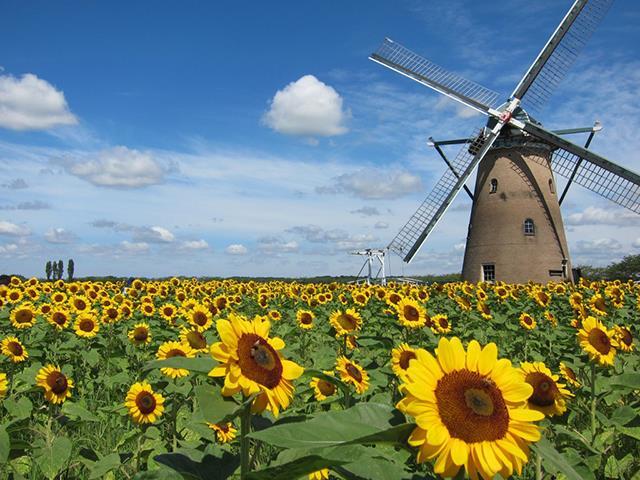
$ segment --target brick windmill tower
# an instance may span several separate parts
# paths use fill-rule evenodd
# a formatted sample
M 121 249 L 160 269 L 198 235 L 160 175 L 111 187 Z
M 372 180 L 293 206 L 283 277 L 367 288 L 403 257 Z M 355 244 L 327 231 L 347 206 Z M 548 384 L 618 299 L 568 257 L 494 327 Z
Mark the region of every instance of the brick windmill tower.
M 539 112 L 609 8 L 613 0 L 576 0 L 506 102 L 499 102 L 499 94 L 445 70 L 389 39 L 369 58 L 486 115 L 489 120 L 468 138 L 438 142 L 430 141 L 449 167 L 418 209 L 390 243 L 388 249 L 410 262 L 462 187 L 473 200 L 463 267 L 463 279 L 470 281 L 540 282 L 572 280 L 570 258 L 560 208 L 569 186 L 576 183 L 636 213 L 640 213 L 640 176 L 588 150 L 593 135 L 601 128 L 597 122 L 593 128 L 547 131 L 530 114 Z M 582 147 L 568 141 L 562 135 L 589 131 L 587 143 Z M 464 145 L 451 162 L 440 147 L 458 143 Z M 554 173 L 566 177 L 568 181 L 562 194 L 557 193 Z M 476 166 L 478 170 L 474 194 L 464 185 Z

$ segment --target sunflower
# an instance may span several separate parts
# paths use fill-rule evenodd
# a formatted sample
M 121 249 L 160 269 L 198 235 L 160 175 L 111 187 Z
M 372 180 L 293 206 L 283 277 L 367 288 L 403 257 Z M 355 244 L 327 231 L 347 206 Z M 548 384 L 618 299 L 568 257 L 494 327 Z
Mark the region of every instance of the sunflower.
M 208 330 L 212 326 L 213 322 L 212 316 L 208 308 L 200 304 L 196 304 L 191 310 L 187 312 L 183 310 L 182 313 L 187 319 L 189 323 L 202 331 Z
M 589 316 L 582 323 L 582 327 L 577 334 L 579 338 L 580 345 L 584 351 L 588 354 L 591 360 L 597 361 L 602 365 L 613 365 L 618 343 L 615 338 L 615 334 L 613 330 L 608 329 L 598 320 L 595 317 Z
M 50 298 L 55 303 L 59 304 L 64 303 L 66 302 L 68 297 L 67 297 L 66 293 L 59 291 L 54 293 L 53 293 Z
M 314 389 L 314 396 L 317 401 L 322 401 L 335 394 L 337 390 L 335 384 L 332 383 L 322 378 L 317 377 L 313 377 L 310 383 L 310 387 Z M 334 371 L 323 371 L 323 373 L 329 376 L 334 376 Z
M 577 378 L 577 376 L 573 369 L 569 367 L 562 362 L 561 362 L 559 366 L 560 371 L 565 380 L 571 385 L 576 388 L 579 388 L 581 385 Z
M 363 368 L 356 363 L 351 361 L 344 356 L 340 356 L 336 362 L 336 369 L 340 374 L 341 379 L 343 382 L 352 384 L 358 394 L 364 393 L 369 387 L 369 375 Z
M 153 304 L 153 303 L 144 302 L 140 304 L 139 309 L 142 314 L 147 317 L 152 317 L 155 313 L 155 308 Z
M 127 394 L 125 401 L 125 407 L 127 407 L 131 416 L 135 422 L 139 424 L 154 423 L 162 414 L 164 410 L 164 399 L 162 395 L 154 392 L 149 383 L 143 381 L 132 385 Z
M 540 440 L 540 430 L 531 422 L 543 419 L 543 413 L 527 408 L 526 403 L 533 390 L 522 378 L 508 359 L 497 359 L 497 346 L 493 342 L 483 348 L 473 339 L 466 352 L 458 337 L 450 339 L 440 338 L 435 357 L 423 349 L 417 350 L 417 357 L 408 368 L 401 390 L 406 396 L 396 405 L 399 410 L 415 418 L 417 425 L 409 437 L 408 444 L 419 448 L 417 459 L 419 463 L 435 459 L 434 472 L 446 477 L 456 476 L 462 465 L 472 479 L 480 476 L 491 480 L 498 472 L 506 479 L 516 471 L 520 474 L 523 466 L 528 460 L 528 443 Z
M 91 338 L 96 336 L 99 330 L 100 326 L 95 316 L 89 313 L 84 313 L 77 316 L 75 323 L 75 333 L 79 336 L 86 338 Z
M 344 335 L 352 333 L 360 329 L 362 323 L 362 319 L 359 313 L 354 308 L 350 308 L 343 312 L 340 310 L 333 312 L 330 317 L 330 323 L 336 331 L 337 335 Z
M 592 312 L 594 312 L 596 315 L 605 316 L 607 315 L 606 303 L 604 297 L 600 294 L 594 294 L 589 300 L 589 306 Z
M 462 311 L 471 311 L 472 307 L 470 301 L 466 298 L 458 296 L 457 295 L 454 299 Z
M 487 320 L 491 320 L 492 319 L 492 315 L 490 310 L 488 306 L 485 301 L 480 301 L 480 299 L 477 303 L 476 308 L 483 318 Z
M 528 399 L 528 404 L 529 408 L 539 411 L 548 416 L 561 415 L 567 410 L 566 403 L 566 399 L 573 395 L 566 389 L 564 384 L 558 383 L 559 377 L 555 375 L 547 368 L 543 362 L 523 362 L 520 367 L 524 380 L 533 387 L 533 392 Z
M 13 288 L 14 289 L 8 289 L 7 293 L 6 293 L 5 297 L 9 304 L 10 303 L 17 303 L 21 301 L 23 297 L 23 293 L 21 290 Z
M 10 318 L 11 322 L 14 327 L 19 329 L 30 328 L 35 324 L 36 320 L 36 313 L 37 309 L 29 302 L 24 302 L 13 309 L 10 314 Z
M 422 328 L 426 323 L 426 311 L 417 301 L 409 297 L 405 297 L 396 304 L 395 307 L 398 317 L 399 323 L 403 326 L 411 328 Z
M 103 305 L 102 316 L 101 321 L 106 324 L 111 324 L 117 322 L 119 319 L 120 313 L 117 307 L 109 305 L 108 307 Z
M 452 329 L 451 324 L 446 314 L 437 314 L 430 318 L 432 323 L 431 329 L 434 333 L 438 334 L 443 334 L 450 333 Z
M 155 357 L 161 360 L 176 357 L 182 357 L 193 358 L 196 354 L 189 345 L 181 342 L 173 341 L 168 341 L 161 344 Z M 175 379 L 176 378 L 184 377 L 189 374 L 189 370 L 181 368 L 163 367 L 165 368 L 161 368 L 161 372 L 165 375 Z
M 2 354 L 6 355 L 12 362 L 17 363 L 21 362 L 26 360 L 29 356 L 27 351 L 19 340 L 19 339 L 13 336 L 8 336 L 0 342 L 0 347 Z
M 556 317 L 551 311 L 547 310 L 544 311 L 544 316 L 546 320 L 550 322 L 550 323 L 554 328 L 558 326 L 558 322 Z
M 296 316 L 297 321 L 299 326 L 304 329 L 309 329 L 313 328 L 313 321 L 316 317 L 312 311 L 302 309 L 297 311 Z
M 222 342 L 215 343 L 210 350 L 213 357 L 222 364 L 210 370 L 209 375 L 215 377 L 225 377 L 222 395 L 231 396 L 241 391 L 246 396 L 259 393 L 251 407 L 255 413 L 268 409 L 277 417 L 280 409 L 286 408 L 293 397 L 293 386 L 291 381 L 301 376 L 303 372 L 303 368 L 291 361 L 282 358 L 278 351 L 285 347 L 284 341 L 277 337 L 269 338 L 270 322 L 257 319 L 250 321 L 231 313 L 228 320 L 224 319 L 217 320 L 216 327 Z
M 3 398 L 6 394 L 8 390 L 8 382 L 7 377 L 5 373 L 0 373 L 0 398 Z
M 48 315 L 51 311 L 52 309 L 52 305 L 47 303 L 42 303 L 44 304 L 41 304 L 38 310 L 39 313 L 44 316 Z
M 219 443 L 228 443 L 236 438 L 237 430 L 231 422 L 225 423 L 211 423 L 207 422 L 207 426 L 216 432 L 216 437 Z
M 173 305 L 169 303 L 165 303 L 158 308 L 158 312 L 159 312 L 161 317 L 170 323 L 174 323 L 174 318 L 177 312 L 177 308 Z
M 135 324 L 133 329 L 128 332 L 128 337 L 131 342 L 132 343 L 137 346 L 144 345 L 150 343 L 151 339 L 150 329 L 148 323 L 141 323 Z
M 615 333 L 615 337 L 618 343 L 618 345 L 621 351 L 628 352 L 634 350 L 635 346 L 633 342 L 633 336 L 629 327 L 623 326 L 615 326 L 614 329 Z
M 570 295 L 569 302 L 571 306 L 574 310 L 581 310 L 583 306 L 583 296 L 580 292 L 575 292 Z
M 510 293 L 508 289 L 503 285 L 499 285 L 495 287 L 494 288 L 494 293 L 499 297 L 500 301 L 504 301 L 505 300 L 509 297 Z
M 545 308 L 548 306 L 551 300 L 551 296 L 546 292 L 540 288 L 536 288 L 530 295 L 540 307 Z
M 308 474 L 308 480 L 328 480 L 329 478 L 329 470 L 328 468 L 325 468 L 312 472 Z
M 276 310 L 270 310 L 268 313 L 268 315 L 272 321 L 277 321 L 281 320 L 282 316 L 280 312 Z
M 399 303 L 403 298 L 399 293 L 393 291 L 388 293 L 386 300 L 387 304 L 393 307 Z
M 45 398 L 50 402 L 54 404 L 63 403 L 67 398 L 71 396 L 71 390 L 74 386 L 73 381 L 63 374 L 57 366 L 52 365 L 48 365 L 41 368 L 38 372 L 36 378 L 36 385 L 44 388 Z
M 534 330 L 537 324 L 534 318 L 529 314 L 525 312 L 522 312 L 519 318 L 520 325 L 524 328 L 528 330 Z
M 91 304 L 87 297 L 82 295 L 76 295 L 71 299 L 69 303 L 71 308 L 74 313 L 81 313 L 89 311 L 91 308 Z
M 404 375 L 410 364 L 410 361 L 416 358 L 416 349 L 412 348 L 407 343 L 403 343 L 391 351 L 391 366 L 394 373 L 400 378 Z
M 180 338 L 183 344 L 187 344 L 196 352 L 206 352 L 208 349 L 207 341 L 202 332 L 196 327 L 192 328 L 187 328 L 183 327 L 180 334 Z

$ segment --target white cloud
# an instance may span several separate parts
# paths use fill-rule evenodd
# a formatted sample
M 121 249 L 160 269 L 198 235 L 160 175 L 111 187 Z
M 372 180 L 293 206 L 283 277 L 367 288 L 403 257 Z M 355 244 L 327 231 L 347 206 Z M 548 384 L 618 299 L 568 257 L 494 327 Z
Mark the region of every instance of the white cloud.
M 618 251 L 622 249 L 622 245 L 618 240 L 611 238 L 600 238 L 602 239 L 588 240 L 583 240 L 576 243 L 577 248 L 575 249 L 575 253 L 579 255 L 581 254 L 590 253 L 599 254 L 612 251 Z
M 172 243 L 175 239 L 174 234 L 164 227 L 156 226 L 150 227 L 135 227 L 133 239 L 138 242 L 163 243 Z
M 349 130 L 343 125 L 351 113 L 343 110 L 343 101 L 340 95 L 331 87 L 320 81 L 314 75 L 305 75 L 296 81 L 289 84 L 282 90 L 277 91 L 271 102 L 270 108 L 262 118 L 263 123 L 279 133 L 302 136 L 332 136 L 344 134 Z
M 342 251 L 370 247 L 372 242 L 379 240 L 375 236 L 368 234 L 357 234 L 353 235 L 340 229 L 336 229 L 326 230 L 319 226 L 315 225 L 308 225 L 304 226 L 296 226 L 287 230 L 288 233 L 296 234 L 301 236 L 307 241 L 311 243 L 327 244 L 337 250 Z
M 28 188 L 28 185 L 25 180 L 21 178 L 17 178 L 6 184 L 3 184 L 2 186 L 9 189 L 15 190 L 24 189 Z
M 244 255 L 248 253 L 248 251 L 246 247 L 241 244 L 230 244 L 225 250 L 226 253 L 230 255 Z
M 30 235 L 31 232 L 28 228 L 17 225 L 10 222 L 4 221 L 0 221 L 0 235 L 13 236 L 25 236 Z
M 565 223 L 568 225 L 603 225 L 632 226 L 637 225 L 640 221 L 640 216 L 633 212 L 619 208 L 613 209 L 604 209 L 591 206 L 581 212 L 568 215 Z
M 97 186 L 126 189 L 143 187 L 163 183 L 170 168 L 157 161 L 150 152 L 143 152 L 123 146 L 118 146 L 87 154 L 83 158 L 67 157 L 56 161 L 70 174 L 85 180 Z
M 279 237 L 260 237 L 257 241 L 259 251 L 264 254 L 269 255 L 274 255 L 282 253 L 295 253 L 300 249 L 297 241 L 286 241 Z
M 72 243 L 76 240 L 76 235 L 72 232 L 68 231 L 63 228 L 50 228 L 44 235 L 45 239 L 50 243 L 61 244 L 65 244 Z
M 149 244 L 145 242 L 130 242 L 125 240 L 120 243 L 122 248 L 125 252 L 134 254 L 139 253 L 145 253 L 149 251 Z
M 365 216 L 376 216 L 380 215 L 380 214 L 379 210 L 375 207 L 368 206 L 364 206 L 359 209 L 351 211 L 350 213 L 355 214 L 359 214 Z
M 356 172 L 344 174 L 334 178 L 334 184 L 329 186 L 316 187 L 316 193 L 333 194 L 348 194 L 365 199 L 393 199 L 424 190 L 422 182 L 419 176 L 406 172 L 399 172 L 371 169 L 363 169 Z
M 182 248 L 192 250 L 200 250 L 207 249 L 209 246 L 207 242 L 203 239 L 199 239 L 201 240 L 185 241 L 182 244 Z
M 57 126 L 68 125 L 74 125 L 78 123 L 77 118 L 70 112 L 63 92 L 58 90 L 49 83 L 33 74 L 26 74 L 19 78 L 9 75 L 0 75 L 0 127 L 15 130 L 46 130 Z
M 13 254 L 18 251 L 18 245 L 16 244 L 8 244 L 6 245 L 0 245 L 0 254 Z
M 389 226 L 389 224 L 385 222 L 381 221 L 378 221 L 374 226 L 374 228 L 379 229 L 387 229 Z
M 632 244 L 633 247 L 636 248 L 640 248 L 640 237 L 636 239 Z

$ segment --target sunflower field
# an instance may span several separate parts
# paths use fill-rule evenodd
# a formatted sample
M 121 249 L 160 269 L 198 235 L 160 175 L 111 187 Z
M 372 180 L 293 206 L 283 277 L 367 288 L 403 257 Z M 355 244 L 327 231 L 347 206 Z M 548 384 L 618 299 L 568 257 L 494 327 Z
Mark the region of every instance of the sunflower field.
M 0 289 L 0 478 L 17 479 L 399 479 L 463 478 L 592 479 L 640 479 L 640 360 L 634 341 L 640 316 L 640 285 L 630 282 L 594 282 L 511 285 L 455 283 L 420 285 L 400 283 L 378 286 L 332 283 L 206 281 L 173 278 L 165 281 L 104 282 L 46 282 L 14 278 Z

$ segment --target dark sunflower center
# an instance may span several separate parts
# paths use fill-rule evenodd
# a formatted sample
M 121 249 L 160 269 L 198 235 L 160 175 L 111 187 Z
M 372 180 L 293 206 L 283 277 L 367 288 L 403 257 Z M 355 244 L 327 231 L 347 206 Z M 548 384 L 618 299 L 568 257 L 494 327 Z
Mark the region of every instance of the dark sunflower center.
M 356 297 L 356 301 L 360 303 L 364 303 L 366 300 L 366 298 L 362 295 L 357 295 Z
M 418 321 L 420 316 L 418 311 L 414 306 L 410 305 L 405 305 L 403 309 L 403 312 L 405 319 L 411 322 L 415 322 Z
M 42 313 L 45 314 L 49 313 L 51 310 L 51 306 L 47 305 L 42 305 L 41 310 Z
M 228 424 L 218 424 L 217 426 L 220 431 L 225 434 L 229 432 L 229 428 Z
M 171 317 L 173 314 L 173 309 L 170 307 L 164 307 L 163 311 L 164 315 Z
M 65 393 L 68 387 L 68 383 L 65 375 L 60 372 L 55 371 L 49 374 L 47 378 L 47 383 L 53 393 L 59 394 Z
M 134 330 L 134 334 L 133 336 L 135 341 L 140 342 L 146 341 L 148 337 L 148 332 L 147 328 L 143 327 L 138 327 Z
M 87 306 L 86 302 L 80 299 L 76 299 L 74 302 L 75 307 L 79 310 L 84 310 Z
M 24 350 L 22 346 L 17 342 L 9 342 L 7 346 L 8 350 L 15 356 L 20 356 L 23 354 Z
M 477 372 L 464 369 L 450 372 L 441 378 L 438 382 L 435 391 L 439 413 L 442 420 L 452 437 L 458 438 L 468 443 L 487 441 L 492 441 L 503 438 L 509 427 L 509 415 L 502 394 L 493 381 Z
M 569 367 L 567 367 L 565 366 L 564 372 L 566 376 L 572 380 L 577 380 L 577 377 L 574 371 Z
M 14 301 L 20 298 L 20 294 L 17 292 L 12 292 L 9 294 L 9 298 Z
M 533 392 L 528 401 L 535 405 L 542 407 L 553 405 L 559 393 L 558 387 L 557 386 L 553 379 L 541 372 L 532 372 L 527 375 L 525 379 L 533 388 Z
M 145 312 L 151 313 L 153 310 L 153 306 L 149 304 L 145 304 L 144 308 Z
M 623 343 L 627 346 L 631 346 L 633 342 L 633 338 L 631 333 L 628 329 L 624 328 L 620 328 L 620 338 Z
M 446 329 L 449 326 L 448 319 L 444 317 L 440 317 L 438 320 L 439 325 L 442 329 Z
M 31 322 L 33 318 L 33 314 L 30 310 L 26 309 L 21 309 L 16 312 L 16 322 L 21 324 L 24 323 L 29 323 Z
M 601 297 L 597 297 L 593 304 L 593 305 L 597 310 L 601 311 L 605 311 L 605 308 L 606 310 L 604 299 Z
M 195 312 L 193 316 L 193 322 L 198 325 L 200 326 L 204 326 L 207 322 L 207 316 L 202 312 Z
M 392 293 L 389 297 L 389 302 L 393 304 L 397 304 L 401 299 L 401 298 L 398 294 Z
M 173 349 L 166 353 L 166 358 L 179 357 L 186 357 L 186 355 L 183 350 L 177 349 Z
M 86 319 L 88 320 L 82 320 L 79 325 L 79 329 L 85 332 L 89 332 L 93 331 L 94 327 L 94 323 L 92 320 Z
M 303 312 L 300 318 L 300 322 L 305 325 L 308 325 L 312 323 L 312 317 L 309 313 L 305 312 L 304 314 Z
M 107 316 L 112 320 L 116 319 L 118 315 L 118 313 L 117 309 L 113 308 L 108 308 L 107 311 Z
M 410 360 L 416 358 L 416 354 L 412 351 L 402 351 L 399 361 L 399 366 L 404 370 L 406 370 L 409 366 Z
M 589 336 L 588 338 L 589 342 L 600 354 L 604 355 L 608 354 L 611 348 L 611 343 L 609 337 L 603 331 L 598 328 L 594 328 L 589 332 Z
M 239 360 L 239 365 L 244 376 L 270 389 L 274 388 L 279 384 L 282 377 L 283 367 L 278 354 L 265 339 L 256 334 L 245 334 L 239 339 L 237 352 Z
M 330 396 L 334 394 L 336 390 L 336 389 L 335 385 L 325 380 L 321 379 L 318 383 L 317 387 L 320 392 L 325 396 Z
M 350 363 L 346 364 L 345 369 L 349 375 L 359 383 L 362 382 L 362 375 L 360 371 L 357 367 Z
M 135 401 L 136 405 L 142 414 L 147 415 L 151 413 L 155 410 L 156 404 L 155 398 L 152 393 L 145 391 L 141 391 L 137 396 Z
M 523 317 L 523 322 L 528 325 L 531 325 L 532 323 L 532 318 L 528 316 L 524 316 L 526 317 Z
M 206 348 L 207 344 L 206 345 L 206 340 L 202 334 L 198 331 L 192 330 L 187 333 L 186 337 L 188 342 L 192 348 L 197 349 L 201 349 Z
M 349 331 L 354 330 L 357 326 L 357 322 L 356 318 L 351 315 L 347 313 L 343 313 L 337 317 L 337 321 L 343 329 Z

